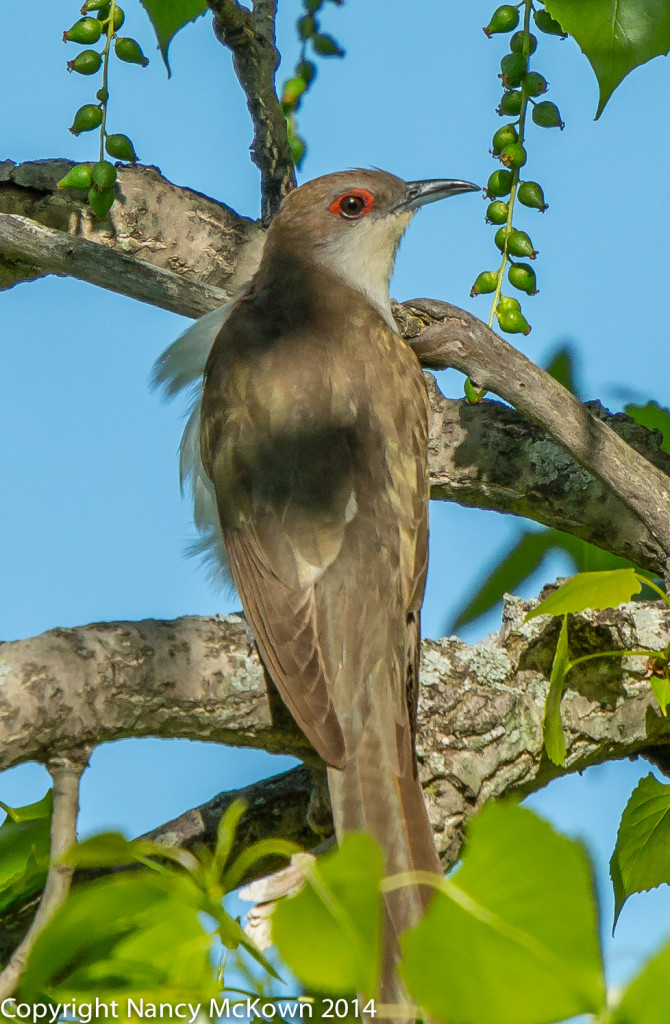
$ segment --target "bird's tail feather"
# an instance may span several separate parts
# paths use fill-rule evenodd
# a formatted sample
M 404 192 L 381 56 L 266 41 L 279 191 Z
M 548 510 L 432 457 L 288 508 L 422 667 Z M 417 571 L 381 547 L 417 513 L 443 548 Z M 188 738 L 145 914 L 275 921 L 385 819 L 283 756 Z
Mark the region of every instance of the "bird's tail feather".
M 328 776 L 337 837 L 355 831 L 365 831 L 376 839 L 386 856 L 385 875 L 421 870 L 442 873 L 420 784 L 412 769 L 413 759 L 409 759 L 409 771 L 400 775 L 382 754 L 373 767 L 368 759 L 366 765 L 361 765 L 359 757 L 352 758 L 343 769 L 328 768 Z M 419 923 L 432 893 L 431 887 L 409 885 L 387 895 L 385 916 L 379 996 L 382 1003 L 391 1004 L 407 1003 L 407 996 L 396 974 L 400 934 Z

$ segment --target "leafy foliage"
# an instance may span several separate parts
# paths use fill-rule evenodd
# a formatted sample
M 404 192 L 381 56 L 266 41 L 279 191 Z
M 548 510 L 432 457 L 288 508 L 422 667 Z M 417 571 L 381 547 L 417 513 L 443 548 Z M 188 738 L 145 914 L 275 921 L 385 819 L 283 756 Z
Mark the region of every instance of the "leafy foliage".
M 471 824 L 462 866 L 441 884 L 421 924 L 403 938 L 404 957 L 402 974 L 411 994 L 430 1015 L 453 1024 L 540 1024 L 586 1012 L 599 1013 L 604 1003 L 604 985 L 598 935 L 598 914 L 589 859 L 582 845 L 557 834 L 552 827 L 529 811 L 509 804 L 487 806 Z
M 563 617 L 556 650 L 551 670 L 549 691 L 545 706 L 543 721 L 543 733 L 546 752 L 552 762 L 558 765 L 565 764 L 566 750 L 564 735 L 560 715 L 560 705 L 565 684 L 565 679 L 569 668 L 567 615 Z
M 313 990 L 336 994 L 355 994 L 358 990 L 367 995 L 375 995 L 380 954 L 382 907 L 380 887 L 383 868 L 381 849 L 369 836 L 359 833 L 346 836 L 338 849 L 323 856 L 307 870 L 307 884 L 298 895 L 279 904 L 273 918 L 273 935 L 279 953 L 298 978 Z
M 223 896 L 237 886 L 254 863 L 270 855 L 291 856 L 298 848 L 284 840 L 267 840 L 254 844 L 233 860 L 231 856 L 235 831 L 245 807 L 239 800 L 229 807 L 220 824 L 215 851 L 200 850 L 198 855 L 149 841 L 127 841 L 118 833 L 100 834 L 72 848 L 65 861 L 78 868 L 144 866 L 130 873 L 119 873 L 79 886 L 42 931 L 32 951 L 22 983 L 22 994 L 29 1000 L 46 996 L 66 1001 L 74 993 L 84 996 L 93 993 L 106 1000 L 134 994 L 169 999 L 210 998 L 221 989 L 212 969 L 212 943 L 216 937 L 229 949 L 242 948 L 273 977 L 277 977 L 274 968 L 222 905 Z
M 14 903 L 41 890 L 46 878 L 49 861 L 51 816 L 52 812 L 52 791 L 48 790 L 44 797 L 38 802 L 13 809 L 0 801 L 0 807 L 7 814 L 0 828 L 0 912 L 9 909 Z
M 168 48 L 175 34 L 187 24 L 195 20 L 206 12 L 208 8 L 205 0 L 140 0 L 150 19 L 158 41 L 158 45 L 169 75 L 171 74 L 168 57 Z
M 633 595 L 639 593 L 642 585 L 637 573 L 630 568 L 598 572 L 590 572 L 577 574 L 550 594 L 526 615 L 526 619 L 529 620 L 543 614 L 562 615 L 581 612 L 587 609 L 603 609 L 616 607 L 620 604 L 630 600 Z
M 652 430 L 659 430 L 663 436 L 662 449 L 670 455 L 670 411 L 655 402 L 651 401 L 643 405 L 629 404 L 625 406 L 625 412 L 638 423 Z
M 670 49 L 670 3 L 666 0 L 582 0 L 545 0 L 546 9 L 577 42 L 591 64 L 598 80 L 600 94 L 596 118 L 600 116 L 613 92 L 623 79 L 635 68 L 657 56 L 667 54 Z
M 635 892 L 646 891 L 663 883 L 670 883 L 670 862 L 668 858 L 668 850 L 670 846 L 670 785 L 660 783 L 651 773 L 640 781 L 634 790 L 622 815 L 615 849 L 610 862 L 610 869 L 615 895 L 615 924 L 628 897 Z

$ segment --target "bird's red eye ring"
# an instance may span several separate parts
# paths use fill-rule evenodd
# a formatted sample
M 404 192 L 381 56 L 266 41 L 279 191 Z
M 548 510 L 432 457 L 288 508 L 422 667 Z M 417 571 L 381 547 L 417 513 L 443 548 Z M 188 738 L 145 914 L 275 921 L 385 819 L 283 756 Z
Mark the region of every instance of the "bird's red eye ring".
M 352 189 L 337 197 L 332 203 L 330 207 L 330 212 L 346 219 L 357 219 L 369 213 L 373 206 L 374 202 L 372 194 L 364 189 Z

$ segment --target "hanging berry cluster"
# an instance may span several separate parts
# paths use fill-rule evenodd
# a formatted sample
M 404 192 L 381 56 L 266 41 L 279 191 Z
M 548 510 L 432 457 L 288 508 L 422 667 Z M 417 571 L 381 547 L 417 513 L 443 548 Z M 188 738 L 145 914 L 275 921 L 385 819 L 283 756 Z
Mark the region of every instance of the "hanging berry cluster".
M 304 139 L 298 134 L 295 115 L 316 74 L 316 64 L 307 58 L 310 45 L 314 55 L 325 57 L 343 57 L 345 52 L 331 35 L 321 32 L 317 16 L 327 0 L 302 0 L 305 14 L 298 19 L 297 26 L 301 49 L 294 75 L 284 83 L 281 98 L 282 109 L 286 120 L 294 164 L 299 168 L 306 154 L 306 145 Z M 345 0 L 329 0 L 338 6 L 342 6 Z
M 105 219 L 114 201 L 117 172 L 115 166 L 105 158 L 105 153 L 116 160 L 134 163 L 138 160 L 132 141 L 124 134 L 109 134 L 106 129 L 109 97 L 108 81 L 109 63 L 113 41 L 115 55 L 121 61 L 147 67 L 148 61 L 135 39 L 117 35 L 125 20 L 124 12 L 115 0 L 85 0 L 81 12 L 82 16 L 63 36 L 63 41 L 86 46 L 67 65 L 68 71 L 91 77 L 102 69 L 102 85 L 96 94 L 97 103 L 85 104 L 76 111 L 70 132 L 75 135 L 100 129 L 99 159 L 97 163 L 82 163 L 75 166 L 58 183 L 58 187 L 87 190 L 90 207 L 98 219 Z M 104 40 L 102 51 L 89 48 Z
M 498 270 L 480 272 L 472 288 L 471 295 L 494 293 L 489 320 L 490 328 L 496 317 L 501 330 L 507 333 L 529 333 L 531 328 L 523 313 L 518 298 L 502 294 L 505 270 L 511 287 L 530 295 L 537 294 L 535 270 L 525 259 L 534 260 L 537 254 L 529 235 L 512 224 L 516 199 L 522 205 L 544 213 L 547 207 L 541 186 L 535 181 L 521 180 L 521 171 L 527 161 L 525 142 L 528 109 L 533 123 L 543 128 L 564 128 L 558 106 L 542 98 L 548 89 L 547 80 L 538 72 L 530 70 L 530 59 L 537 49 L 538 39 L 530 30 L 531 14 L 538 31 L 552 35 L 565 36 L 557 21 L 536 0 L 522 0 L 518 5 L 503 5 L 497 8 L 484 32 L 490 38 L 493 34 L 510 33 L 509 52 L 502 59 L 500 76 L 504 91 L 497 111 L 500 116 L 513 118 L 495 132 L 492 142 L 492 156 L 504 165 L 489 176 L 486 192 L 490 202 L 486 215 L 487 222 L 497 226 L 494 243 L 503 255 Z M 518 28 L 522 15 L 524 24 Z

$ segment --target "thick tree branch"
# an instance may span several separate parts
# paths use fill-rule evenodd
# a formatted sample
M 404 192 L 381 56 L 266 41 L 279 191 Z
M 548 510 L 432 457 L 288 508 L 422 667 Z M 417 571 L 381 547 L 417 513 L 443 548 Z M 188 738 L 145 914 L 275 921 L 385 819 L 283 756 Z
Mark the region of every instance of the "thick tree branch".
M 10 161 L 0 162 L 0 289 L 49 273 L 67 274 L 187 316 L 199 316 L 225 301 L 255 271 L 265 235 L 259 225 L 200 193 L 173 185 L 155 168 L 118 166 L 117 200 L 107 221 L 96 221 L 79 192 L 57 190 L 56 183 L 74 165 L 68 160 L 46 160 L 17 165 Z
M 67 751 L 127 736 L 165 735 L 221 742 L 236 746 L 255 746 L 300 757 L 310 756 L 307 744 L 268 685 L 260 662 L 241 617 L 185 618 L 171 622 L 109 623 L 51 631 L 35 638 L 1 645 L 0 769 L 28 760 L 47 760 L 53 751 Z M 512 598 L 506 606 L 502 634 L 472 646 L 454 639 L 423 643 L 419 752 L 435 825 L 442 834 L 441 850 L 448 854 L 455 840 L 452 828 L 485 799 L 515 787 L 529 792 L 560 772 L 542 757 L 541 719 L 558 623 L 545 617 L 522 624 L 526 606 Z M 658 712 L 646 679 L 644 658 L 589 663 L 572 672 L 563 710 L 568 732 L 568 771 L 602 760 L 628 756 L 670 741 L 670 727 Z M 583 654 L 595 649 L 660 648 L 670 641 L 670 614 L 657 604 L 633 603 L 618 609 L 574 617 L 571 652 Z
M 0 213 L 0 245 L 6 270 L 14 264 L 17 278 L 26 279 L 53 274 L 59 276 L 70 276 L 113 291 L 131 295 L 135 299 L 179 313 L 186 309 L 195 317 L 202 315 L 209 309 L 228 300 L 229 294 L 215 287 L 195 283 L 172 272 L 147 264 L 140 260 L 80 237 L 74 242 L 63 232 L 40 226 L 27 218 Z
M 261 172 L 261 189 L 262 221 L 267 224 L 276 211 L 283 197 L 295 187 L 295 173 L 285 119 L 276 93 L 274 80 L 279 61 L 279 54 L 275 45 L 275 24 L 277 0 L 253 0 L 253 11 L 248 10 L 235 0 L 208 0 L 208 5 L 214 14 L 214 29 L 220 41 L 231 50 L 236 74 L 244 92 L 254 127 L 254 141 L 251 149 L 252 159 Z
M 309 757 L 308 749 L 266 679 L 242 619 L 230 615 L 223 619 L 181 619 L 174 622 L 112 623 L 46 633 L 42 637 L 0 645 L 0 769 L 27 760 L 48 761 L 52 751 L 69 751 L 74 758 L 81 747 L 127 736 L 164 735 L 206 739 Z M 609 659 L 584 663 L 570 674 L 562 708 L 568 754 L 564 770 L 549 763 L 542 749 L 542 716 L 559 623 L 548 616 L 523 623 L 529 604 L 508 598 L 501 633 L 472 646 L 453 638 L 423 642 L 418 749 L 420 769 L 437 843 L 446 867 L 458 859 L 466 821 L 488 800 L 512 792 L 525 795 L 544 786 L 551 778 L 605 761 L 648 753 L 658 763 L 670 750 L 670 723 L 660 714 L 648 684 L 645 658 Z M 307 769 L 301 768 L 234 793 L 223 794 L 153 831 L 151 836 L 171 844 L 212 844 L 220 815 L 237 795 L 246 799 L 251 808 L 242 825 L 241 842 L 269 835 L 286 835 L 310 849 L 328 832 L 328 816 L 319 804 Z M 662 604 L 635 602 L 617 609 L 571 617 L 571 656 L 607 649 L 662 648 L 670 639 L 670 614 Z M 24 933 L 32 904 L 13 908 L 1 921 L 0 958 Z
M 63 856 L 76 841 L 80 780 L 89 760 L 90 750 L 82 749 L 76 756 L 48 758 L 47 765 L 53 784 L 53 811 L 51 825 L 51 844 L 49 868 L 45 885 L 37 912 L 24 938 L 12 953 L 0 976 L 0 1001 L 10 997 L 17 987 L 25 967 L 27 958 L 37 937 L 65 900 L 69 891 L 74 868 L 60 862 Z
M 446 303 L 421 299 L 406 303 L 407 307 L 427 316 L 433 323 L 412 344 L 423 364 L 435 368 L 453 367 L 469 375 L 479 386 L 495 393 L 545 428 L 581 465 L 613 490 L 647 527 L 665 553 L 666 559 L 670 558 L 670 479 L 629 446 L 559 383 L 470 314 Z
M 528 417 L 498 402 L 486 400 L 476 405 L 444 398 L 431 375 L 426 373 L 432 413 L 429 438 L 429 463 L 432 498 L 521 516 L 574 535 L 662 576 L 666 560 L 662 549 L 641 520 L 610 488 L 592 476 Z M 611 414 L 596 402 L 585 404 L 588 410 L 666 474 L 670 474 L 670 457 L 662 449 L 661 433 L 643 428 L 625 414 Z

